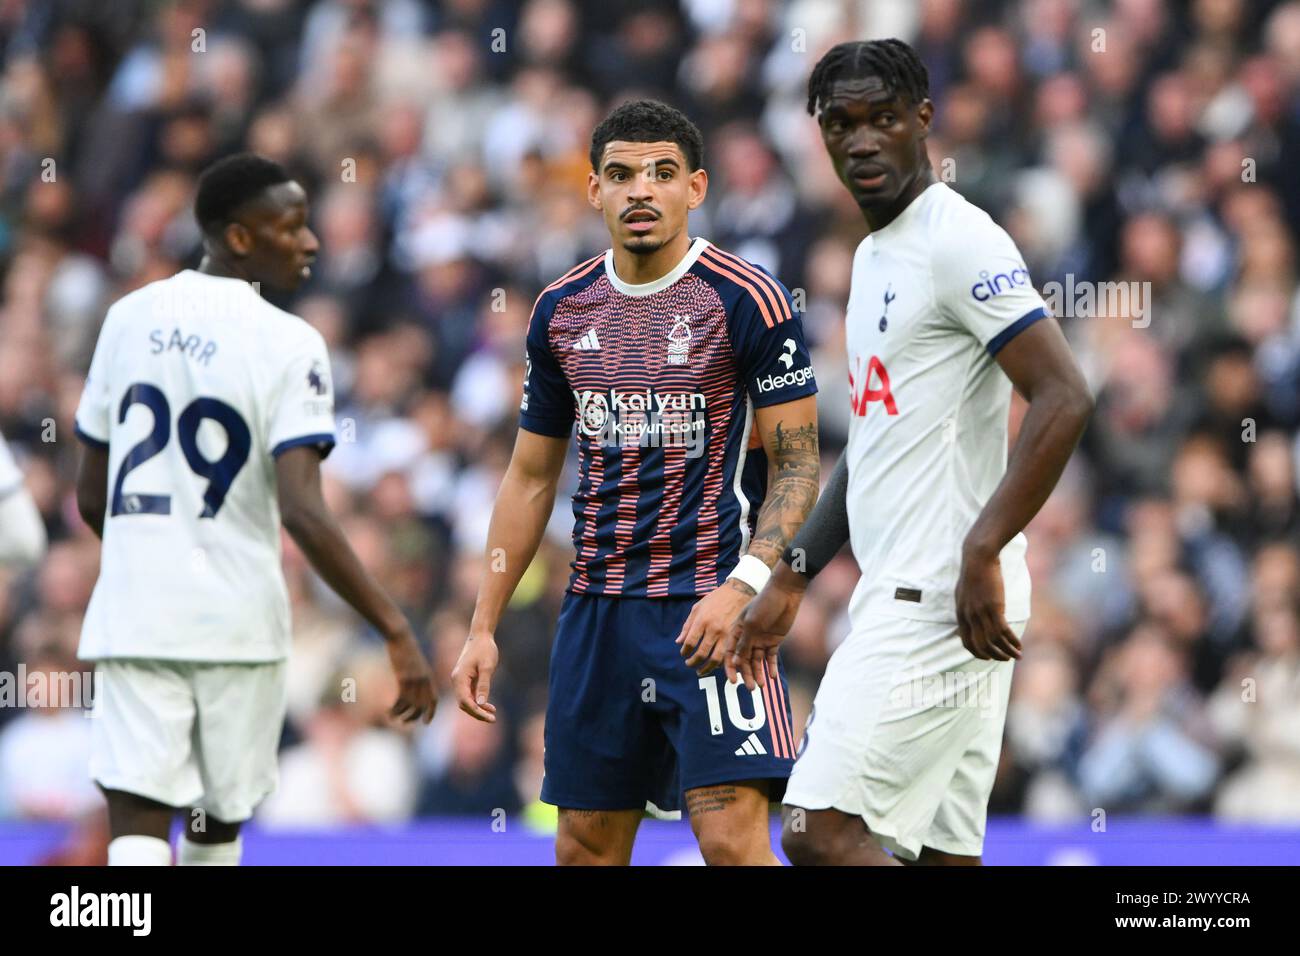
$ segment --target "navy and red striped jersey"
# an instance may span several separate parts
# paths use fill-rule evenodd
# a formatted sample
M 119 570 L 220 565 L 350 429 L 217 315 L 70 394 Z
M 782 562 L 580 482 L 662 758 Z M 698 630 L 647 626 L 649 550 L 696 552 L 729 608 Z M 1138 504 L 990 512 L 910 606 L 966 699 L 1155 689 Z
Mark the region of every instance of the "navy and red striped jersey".
M 548 436 L 567 437 L 578 423 L 579 485 L 573 498 L 575 558 L 569 588 L 572 592 L 649 597 L 703 595 L 719 585 L 746 551 L 766 487 L 767 461 L 754 426 L 754 408 L 787 402 L 817 392 L 800 319 L 784 286 L 763 269 L 697 238 L 675 269 L 654 282 L 631 286 L 616 277 L 611 250 L 579 265 L 546 288 L 534 305 L 528 336 L 521 428 Z

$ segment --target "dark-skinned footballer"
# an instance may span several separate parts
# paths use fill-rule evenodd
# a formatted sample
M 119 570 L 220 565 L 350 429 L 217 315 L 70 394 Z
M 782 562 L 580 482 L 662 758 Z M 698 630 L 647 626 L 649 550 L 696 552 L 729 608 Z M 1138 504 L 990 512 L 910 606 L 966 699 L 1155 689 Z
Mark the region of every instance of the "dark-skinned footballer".
M 855 252 L 846 328 L 852 415 L 847 447 L 820 500 L 761 594 L 746 608 L 742 633 L 726 669 L 752 683 L 754 666 L 771 659 L 792 622 L 808 580 L 849 540 L 862 575 L 849 607 L 853 630 L 828 663 L 785 795 L 784 849 L 795 864 L 980 863 L 987 806 L 999 755 L 1012 671 L 1031 612 L 1024 529 L 1051 493 L 1093 409 L 1091 396 L 1061 330 L 1034 289 L 1016 244 L 990 217 L 933 176 L 925 146 L 934 113 L 925 68 L 911 47 L 894 39 L 836 45 L 817 65 L 810 78 L 808 103 L 836 173 L 861 208 L 869 233 Z M 1008 420 L 1013 386 L 1029 406 L 1008 462 Z
M 236 865 L 241 857 L 240 825 L 277 783 L 276 755 L 287 702 L 285 667 L 290 645 L 290 606 L 281 567 L 281 524 L 324 580 L 384 637 L 400 688 L 392 716 L 429 721 L 437 704 L 431 671 L 403 614 L 362 567 L 322 499 L 319 462 L 334 445 L 333 393 L 325 342 L 315 329 L 260 297 L 260 286 L 292 290 L 308 277 L 319 244 L 307 224 L 307 195 L 280 165 L 250 153 L 218 161 L 200 176 L 195 208 L 206 251 L 200 267 L 145 286 L 116 301 L 105 317 L 75 419 L 84 448 L 77 489 L 78 510 L 102 541 L 101 570 L 83 624 L 79 657 L 98 662 L 90 772 L 107 797 L 111 834 L 109 865 L 169 865 L 169 831 L 176 812 L 187 809 L 178 858 L 185 865 Z

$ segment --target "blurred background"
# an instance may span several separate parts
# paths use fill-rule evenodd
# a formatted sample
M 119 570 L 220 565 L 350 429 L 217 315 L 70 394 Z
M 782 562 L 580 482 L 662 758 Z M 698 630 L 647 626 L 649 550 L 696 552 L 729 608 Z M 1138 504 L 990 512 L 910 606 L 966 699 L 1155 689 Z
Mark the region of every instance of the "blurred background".
M 219 156 L 249 148 L 287 164 L 308 189 L 322 252 L 311 282 L 284 305 L 320 330 L 330 345 L 341 442 L 326 463 L 327 496 L 357 551 L 425 637 L 443 691 L 468 629 L 491 505 L 514 440 L 528 310 L 542 286 L 608 244 L 600 217 L 584 201 L 590 129 L 625 98 L 655 96 L 683 108 L 704 131 L 711 189 L 690 230 L 769 269 L 802 298 L 819 384 L 825 475 L 842 450 L 849 412 L 842 323 L 861 215 L 834 177 L 805 104 L 807 75 L 823 51 L 840 40 L 897 35 L 915 45 L 928 66 L 937 121 L 929 152 L 941 177 L 1012 232 L 1038 285 L 1133 282 L 1143 297 L 1124 306 L 1061 308 L 1062 322 L 1099 400 L 1095 419 L 1058 489 L 1029 530 L 1034 609 L 1016 678 L 991 814 L 1016 825 L 1092 825 L 1098 817 L 1184 817 L 1300 829 L 1300 442 L 1300 315 L 1296 254 L 1300 204 L 1300 2 L 1260 0 L 859 0 L 598 0 L 190 0 L 0 0 L 0 425 L 45 520 L 50 547 L 38 566 L 0 569 L 0 671 L 72 671 L 83 612 L 97 575 L 99 543 L 76 516 L 73 414 L 104 310 L 120 295 L 199 261 L 191 205 L 197 172 Z M 465 717 L 448 697 L 431 726 L 394 729 L 383 714 L 394 691 L 381 642 L 316 579 L 287 537 L 284 563 L 293 601 L 294 642 L 280 786 L 256 818 L 266 834 L 464 816 L 481 829 L 500 817 L 545 835 L 551 819 L 539 796 L 548 649 L 571 558 L 568 472 L 547 540 L 501 623 L 496 726 Z M 103 847 L 102 799 L 85 775 L 90 725 L 75 709 L 0 707 L 0 834 L 44 833 L 33 858 L 94 860 Z M 785 650 L 798 733 L 827 658 L 844 637 L 856 566 L 844 555 L 814 582 Z M 345 679 L 356 680 L 356 703 L 339 693 Z

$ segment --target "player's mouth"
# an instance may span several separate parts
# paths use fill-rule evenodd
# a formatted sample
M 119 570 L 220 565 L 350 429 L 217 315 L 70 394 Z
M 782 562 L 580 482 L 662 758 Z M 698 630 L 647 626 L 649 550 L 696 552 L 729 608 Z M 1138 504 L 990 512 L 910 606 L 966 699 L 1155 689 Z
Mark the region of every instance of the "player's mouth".
M 861 190 L 872 190 L 880 188 L 884 184 L 887 177 L 887 171 L 878 166 L 863 166 L 854 168 L 850 173 L 851 181 Z
M 624 223 L 630 231 L 637 233 L 644 233 L 650 231 L 658 221 L 659 217 L 655 214 L 646 210 L 639 210 L 628 214 L 624 218 Z

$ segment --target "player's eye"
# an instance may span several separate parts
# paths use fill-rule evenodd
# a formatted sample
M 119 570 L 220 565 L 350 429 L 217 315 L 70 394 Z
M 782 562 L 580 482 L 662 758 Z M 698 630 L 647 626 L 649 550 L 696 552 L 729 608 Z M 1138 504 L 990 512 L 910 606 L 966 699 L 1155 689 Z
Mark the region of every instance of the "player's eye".
M 888 126 L 893 125 L 896 121 L 896 116 L 891 112 L 882 112 L 876 116 L 877 125 L 882 126 Z

